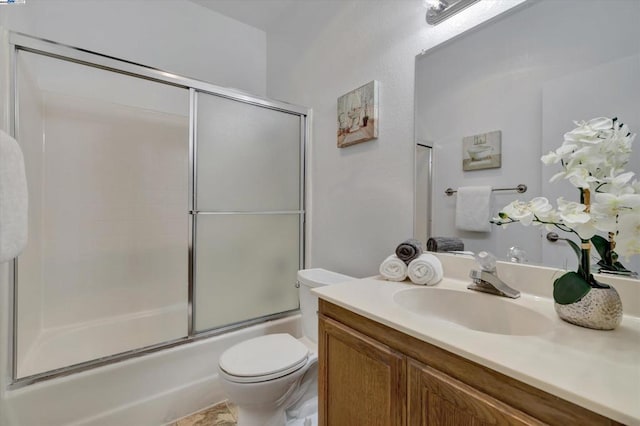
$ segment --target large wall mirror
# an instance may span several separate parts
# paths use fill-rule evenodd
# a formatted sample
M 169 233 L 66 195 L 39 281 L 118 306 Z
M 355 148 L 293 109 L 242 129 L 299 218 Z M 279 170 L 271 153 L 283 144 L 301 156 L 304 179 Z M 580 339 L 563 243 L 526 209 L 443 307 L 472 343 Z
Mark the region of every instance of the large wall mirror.
M 559 196 L 579 202 L 578 191 L 567 182 L 549 183 L 550 177 L 560 170 L 560 166 L 544 166 L 540 160 L 541 155 L 560 146 L 564 134 L 575 127 L 573 121 L 602 116 L 617 117 L 635 132 L 640 132 L 640 0 L 542 0 L 527 2 L 495 19 L 448 42 L 423 53 L 416 58 L 415 113 L 416 141 L 433 148 L 430 236 L 457 237 L 464 241 L 466 251 L 488 250 L 505 259 L 510 248 L 516 246 L 524 250 L 529 263 L 574 269 L 576 257 L 567 244 L 561 241 L 553 243 L 546 240 L 547 229 L 512 225 L 505 229 L 493 226 L 489 232 L 460 231 L 455 225 L 456 195 L 445 195 L 445 189 L 484 185 L 506 189 L 523 183 L 529 188 L 523 195 L 513 191 L 493 191 L 493 215 L 514 199 L 528 200 L 541 195 L 554 202 Z M 463 171 L 463 138 L 501 131 L 501 167 Z M 640 138 L 634 142 L 634 152 L 627 169 L 640 175 Z M 637 256 L 629 262 L 623 262 L 630 269 L 640 272 L 640 262 Z

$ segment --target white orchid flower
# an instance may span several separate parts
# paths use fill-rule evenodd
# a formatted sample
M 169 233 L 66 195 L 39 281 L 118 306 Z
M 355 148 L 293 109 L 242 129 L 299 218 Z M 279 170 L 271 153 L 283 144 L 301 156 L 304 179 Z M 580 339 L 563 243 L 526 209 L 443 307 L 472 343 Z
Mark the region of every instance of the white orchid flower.
M 593 224 L 597 230 L 609 233 L 614 233 L 617 231 L 618 221 L 617 213 L 611 213 L 614 209 L 609 205 L 602 203 L 593 203 L 590 212 Z
M 517 200 L 504 207 L 502 212 L 512 219 L 520 222 L 525 226 L 530 226 L 536 217 L 537 217 L 546 215 L 552 208 L 547 198 L 541 197 L 537 197 L 528 202 L 525 202 Z
M 635 214 L 625 214 L 620 216 L 619 223 L 619 227 L 616 246 L 616 252 L 627 258 L 631 256 L 640 254 L 640 214 Z
M 621 194 L 607 193 L 596 193 L 595 200 L 591 207 L 591 215 L 594 220 L 594 226 L 599 230 L 607 232 L 616 233 L 618 230 L 619 217 L 622 215 L 633 214 L 640 216 L 640 194 L 626 193 Z
M 590 221 L 583 224 L 575 224 L 570 226 L 576 234 L 582 239 L 587 240 L 592 238 L 597 232 L 594 222 Z
M 576 121 L 575 123 L 578 127 L 564 135 L 565 141 L 588 143 L 598 143 L 600 138 L 599 137 L 600 132 L 603 131 L 611 130 L 613 126 L 613 120 L 605 117 L 599 117 L 586 122 L 580 122 Z
M 631 180 L 634 177 L 635 173 L 633 172 L 625 172 L 613 177 L 610 182 L 611 186 L 614 188 L 622 188 L 626 186 Z
M 561 196 L 557 201 L 560 217 L 565 225 L 570 226 L 574 225 L 587 223 L 591 218 L 590 214 L 586 212 L 586 205 L 579 203 L 571 201 L 565 201 Z
M 546 198 L 538 197 L 528 202 L 515 201 L 506 206 L 500 214 L 500 218 L 495 218 L 493 223 L 502 224 L 518 221 L 525 225 L 543 225 L 548 229 L 558 229 L 575 233 L 583 240 L 588 240 L 598 231 L 610 233 L 616 237 L 616 251 L 622 255 L 628 256 L 640 253 L 640 180 L 633 180 L 636 173 L 624 170 L 631 158 L 632 143 L 637 135 L 631 133 L 628 127 L 615 119 L 599 117 L 586 121 L 576 121 L 576 128 L 565 134 L 563 143 L 555 150 L 541 156 L 541 161 L 547 165 L 561 163 L 562 170 L 551 177 L 550 182 L 565 179 L 585 193 L 588 189 L 592 195 L 592 202 L 589 206 L 575 202 L 567 201 L 561 198 L 557 200 L 558 210 L 554 210 Z
M 562 156 L 560 157 L 565 157 L 571 154 L 580 147 L 576 144 L 569 143 L 565 143 L 562 145 L 555 151 L 557 155 Z
M 552 183 L 562 178 L 564 178 L 567 174 L 567 172 L 566 171 L 562 171 L 557 173 L 550 178 L 549 182 Z
M 529 208 L 528 203 L 517 200 L 505 206 L 502 210 L 502 213 L 507 215 L 510 218 L 514 220 L 519 221 L 526 226 L 530 225 L 533 219 L 533 214 Z
M 570 181 L 573 185 L 579 188 L 585 189 L 589 189 L 592 183 L 597 182 L 597 179 L 590 174 L 588 170 L 584 168 L 580 168 L 576 167 L 567 172 L 564 177 Z
M 611 118 L 603 117 L 598 117 L 588 121 L 585 125 L 590 128 L 597 131 L 604 131 L 612 129 L 613 125 L 613 121 Z
M 606 213 L 612 215 L 618 215 L 622 209 L 632 209 L 640 207 L 640 194 L 622 194 L 618 195 L 611 193 L 595 193 L 595 201 L 592 207 L 592 212 L 594 207 L 601 209 L 606 209 Z
M 561 161 L 562 157 L 555 152 L 554 151 L 550 151 L 549 153 L 544 155 L 541 157 L 541 161 L 546 165 L 555 164 Z
M 565 133 L 564 138 L 564 142 L 571 142 L 590 143 L 597 140 L 597 132 L 592 130 L 585 126 L 581 126 L 571 131 L 572 132 Z

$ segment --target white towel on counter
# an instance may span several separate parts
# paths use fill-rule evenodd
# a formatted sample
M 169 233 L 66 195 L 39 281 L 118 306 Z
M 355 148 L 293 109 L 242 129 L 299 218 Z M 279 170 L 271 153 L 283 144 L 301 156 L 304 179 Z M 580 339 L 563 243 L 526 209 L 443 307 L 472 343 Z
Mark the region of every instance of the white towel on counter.
M 27 240 L 28 216 L 28 203 L 27 186 L 23 154 L 17 142 L 10 136 L 0 129 L 0 264 L 18 256 L 26 246 Z
M 491 226 L 490 222 L 491 216 L 491 206 L 492 190 L 491 186 L 471 186 L 467 187 L 461 187 L 457 189 L 455 223 L 457 229 L 466 231 L 487 232 L 491 232 Z
M 443 267 L 441 261 L 435 256 L 429 253 L 425 253 L 411 262 L 408 267 L 408 275 L 410 279 L 414 284 L 425 285 L 434 285 L 441 281 L 443 277 Z
M 394 281 L 402 281 L 406 279 L 408 267 L 404 262 L 394 254 L 387 257 L 381 264 L 379 270 L 380 274 L 387 280 Z

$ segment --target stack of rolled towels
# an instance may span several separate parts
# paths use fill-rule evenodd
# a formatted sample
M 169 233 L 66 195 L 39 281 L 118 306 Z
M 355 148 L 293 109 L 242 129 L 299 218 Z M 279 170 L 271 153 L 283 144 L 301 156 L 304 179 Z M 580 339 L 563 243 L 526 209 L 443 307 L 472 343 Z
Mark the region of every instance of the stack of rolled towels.
M 422 245 L 420 241 L 413 239 L 409 239 L 399 244 L 396 249 L 395 254 L 388 256 L 382 263 L 379 270 L 381 275 L 386 279 L 392 281 L 404 281 L 408 276 L 414 284 L 427 285 L 435 285 L 443 278 L 443 270 L 442 265 L 439 259 L 431 254 L 423 252 Z

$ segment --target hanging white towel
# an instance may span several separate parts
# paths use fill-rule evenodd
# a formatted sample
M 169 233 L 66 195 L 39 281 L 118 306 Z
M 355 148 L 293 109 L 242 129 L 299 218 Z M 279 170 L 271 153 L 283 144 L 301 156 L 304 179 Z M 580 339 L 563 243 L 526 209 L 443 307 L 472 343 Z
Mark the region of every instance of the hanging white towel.
M 491 216 L 491 210 L 492 188 L 489 186 L 470 186 L 468 187 L 462 187 L 458 188 L 457 193 L 455 223 L 457 229 L 466 231 L 487 232 L 491 232 L 491 226 L 490 222 Z
M 23 155 L 18 143 L 10 136 L 0 129 L 0 263 L 5 262 L 19 255 L 27 244 L 28 213 L 28 203 L 27 186 Z
M 387 280 L 394 281 L 402 281 L 406 279 L 407 275 L 407 265 L 399 258 L 395 255 L 388 256 L 381 264 L 379 270 L 380 274 Z
M 434 255 L 428 253 L 424 253 L 408 265 L 408 275 L 410 279 L 414 284 L 427 285 L 434 285 L 443 279 L 443 267 L 441 261 Z

